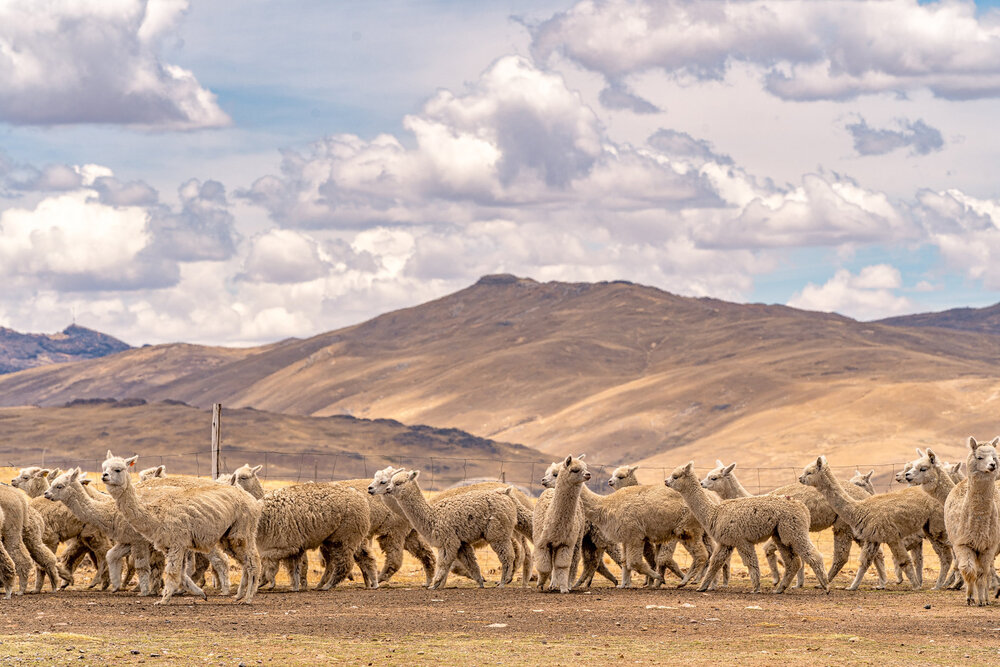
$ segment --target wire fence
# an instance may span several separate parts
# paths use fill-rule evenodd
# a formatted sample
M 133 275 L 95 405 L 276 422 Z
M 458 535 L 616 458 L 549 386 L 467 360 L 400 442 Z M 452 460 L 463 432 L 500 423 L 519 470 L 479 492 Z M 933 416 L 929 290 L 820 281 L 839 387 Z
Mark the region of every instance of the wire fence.
M 540 480 L 551 461 L 541 460 L 510 460 L 483 458 L 461 458 L 437 456 L 405 456 L 361 454 L 352 452 L 292 452 L 276 450 L 263 450 L 226 446 L 221 451 L 221 472 L 228 473 L 245 463 L 263 466 L 259 474 L 262 479 L 295 482 L 341 481 L 351 479 L 371 479 L 375 471 L 391 466 L 421 471 L 421 486 L 431 492 L 475 482 L 493 480 L 515 485 L 535 496 L 543 490 Z M 211 455 L 207 450 L 166 454 L 138 452 L 140 469 L 164 465 L 169 474 L 207 476 L 211 475 Z M 0 461 L 13 468 L 35 465 L 65 469 L 79 467 L 85 471 L 99 471 L 104 458 L 102 453 L 86 458 L 53 457 L 45 450 L 17 450 L 0 453 Z M 760 494 L 797 481 L 804 466 L 789 465 L 777 467 L 738 467 L 735 474 L 749 493 Z M 903 463 L 832 465 L 838 477 L 846 481 L 856 470 L 864 474 L 873 471 L 872 482 L 877 492 L 885 492 L 901 486 L 895 480 L 895 474 L 903 468 Z M 598 493 L 611 492 L 608 480 L 618 464 L 607 464 L 586 460 L 592 476 L 589 486 Z M 654 484 L 667 477 L 674 468 L 642 466 L 636 473 L 640 483 Z M 696 474 L 702 479 L 713 467 L 695 467 Z

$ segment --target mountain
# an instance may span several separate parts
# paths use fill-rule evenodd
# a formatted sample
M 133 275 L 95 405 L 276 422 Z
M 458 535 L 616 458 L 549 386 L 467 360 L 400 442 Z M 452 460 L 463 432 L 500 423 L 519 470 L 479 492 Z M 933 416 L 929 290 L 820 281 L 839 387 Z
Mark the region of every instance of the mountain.
M 8 328 L 0 327 L 0 373 L 10 373 L 34 367 L 102 357 L 129 349 L 129 345 L 111 336 L 73 324 L 57 334 L 23 334 Z
M 935 327 L 992 334 L 1000 334 L 1000 303 L 988 307 L 980 308 L 956 308 L 940 312 L 926 313 L 888 318 L 879 321 L 879 323 L 895 326 L 922 327 Z
M 375 470 L 391 465 L 422 469 L 421 483 L 429 489 L 443 488 L 469 477 L 504 478 L 509 482 L 527 485 L 541 476 L 547 457 L 527 447 L 479 438 L 455 429 L 439 429 L 417 425 L 404 425 L 391 419 L 368 420 L 345 416 L 319 418 L 271 413 L 247 408 L 222 410 L 222 469 L 228 471 L 245 463 L 265 465 L 262 475 L 280 479 L 320 480 L 371 477 Z M 138 452 L 140 468 L 164 464 L 170 473 L 210 475 L 210 441 L 212 412 L 173 401 L 150 403 L 140 400 L 89 399 L 58 407 L 0 408 L 0 462 L 15 468 L 42 464 L 65 469 L 75 465 L 91 471 L 99 470 L 107 450 L 130 455 Z
M 961 457 L 965 436 L 992 437 L 996 429 L 1000 337 L 976 332 L 858 322 L 845 317 L 776 306 L 682 297 L 649 287 L 622 282 L 550 283 L 505 275 L 485 277 L 470 287 L 431 302 L 379 316 L 367 322 L 310 338 L 239 350 L 170 344 L 130 350 L 106 358 L 28 370 L 0 378 L 0 405 L 59 405 L 75 398 L 98 397 L 176 399 L 204 408 L 215 402 L 288 414 L 319 416 L 348 415 L 462 429 L 477 436 L 524 443 L 553 457 L 586 452 L 590 460 L 605 463 L 638 461 L 649 480 L 690 459 L 707 464 L 719 458 L 779 471 L 785 479 L 818 453 L 828 454 L 834 464 L 883 464 L 912 459 L 913 447 L 931 445 L 947 458 Z M 887 479 L 890 467 L 878 471 Z

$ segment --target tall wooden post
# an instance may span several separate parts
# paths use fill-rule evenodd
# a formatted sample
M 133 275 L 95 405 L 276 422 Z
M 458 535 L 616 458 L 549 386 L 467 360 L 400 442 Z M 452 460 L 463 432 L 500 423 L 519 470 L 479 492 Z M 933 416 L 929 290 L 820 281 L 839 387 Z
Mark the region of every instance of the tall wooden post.
M 213 480 L 218 478 L 220 473 L 221 447 L 221 440 L 222 436 L 221 431 L 222 403 L 215 403 L 213 409 L 211 447 L 211 475 Z

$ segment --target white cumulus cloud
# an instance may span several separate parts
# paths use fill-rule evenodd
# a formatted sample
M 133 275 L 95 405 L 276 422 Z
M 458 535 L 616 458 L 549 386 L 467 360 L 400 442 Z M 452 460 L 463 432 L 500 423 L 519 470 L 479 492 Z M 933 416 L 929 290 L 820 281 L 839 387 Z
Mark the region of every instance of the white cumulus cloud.
M 903 285 L 898 269 L 888 264 L 865 266 L 859 273 L 853 274 L 845 269 L 840 269 L 824 285 L 808 284 L 788 301 L 787 305 L 801 309 L 826 312 L 835 312 L 861 320 L 878 318 L 912 312 L 914 307 L 910 300 L 893 292 Z

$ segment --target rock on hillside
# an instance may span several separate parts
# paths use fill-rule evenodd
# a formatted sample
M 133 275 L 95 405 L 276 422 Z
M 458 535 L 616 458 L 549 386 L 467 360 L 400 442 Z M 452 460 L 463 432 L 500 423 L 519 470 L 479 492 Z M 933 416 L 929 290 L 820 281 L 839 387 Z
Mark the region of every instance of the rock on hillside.
M 6 328 L 0 327 L 0 373 L 10 373 L 40 366 L 97 358 L 130 349 L 129 345 L 111 336 L 80 326 L 72 324 L 61 332 L 53 334 L 25 334 Z

